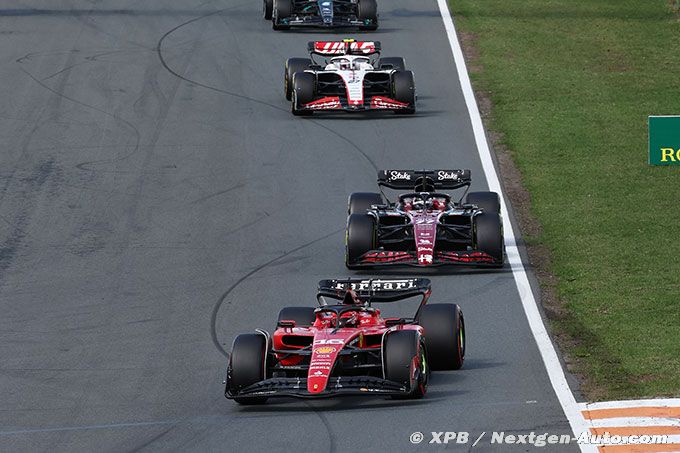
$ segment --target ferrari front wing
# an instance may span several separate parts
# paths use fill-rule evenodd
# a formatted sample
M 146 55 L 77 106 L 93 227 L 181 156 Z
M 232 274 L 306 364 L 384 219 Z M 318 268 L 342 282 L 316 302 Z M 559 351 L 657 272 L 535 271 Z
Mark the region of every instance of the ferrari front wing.
M 330 377 L 325 391 L 313 394 L 307 391 L 307 378 L 272 378 L 264 380 L 234 392 L 229 389 L 229 385 L 226 386 L 225 397 L 229 399 L 238 398 L 278 397 L 321 398 L 343 395 L 371 394 L 376 395 L 406 395 L 411 390 L 402 384 L 377 377 L 367 376 L 348 376 L 346 377 Z

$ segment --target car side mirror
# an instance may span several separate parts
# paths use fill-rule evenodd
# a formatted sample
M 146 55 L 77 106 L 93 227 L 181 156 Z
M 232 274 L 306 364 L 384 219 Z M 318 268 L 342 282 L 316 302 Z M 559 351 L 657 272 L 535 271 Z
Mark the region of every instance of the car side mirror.
M 296 322 L 293 320 L 281 320 L 277 322 L 277 327 L 284 328 L 292 328 L 296 327 Z

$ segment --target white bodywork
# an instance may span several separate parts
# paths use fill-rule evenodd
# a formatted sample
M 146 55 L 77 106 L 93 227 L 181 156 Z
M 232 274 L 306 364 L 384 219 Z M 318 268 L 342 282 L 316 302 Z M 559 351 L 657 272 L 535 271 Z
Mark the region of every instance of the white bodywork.
M 363 105 L 364 101 L 363 84 L 364 78 L 367 72 L 374 72 L 375 70 L 368 57 L 362 56 L 345 55 L 332 58 L 325 68 L 325 71 L 337 73 L 344 81 L 346 86 L 348 102 L 350 106 L 355 105 Z

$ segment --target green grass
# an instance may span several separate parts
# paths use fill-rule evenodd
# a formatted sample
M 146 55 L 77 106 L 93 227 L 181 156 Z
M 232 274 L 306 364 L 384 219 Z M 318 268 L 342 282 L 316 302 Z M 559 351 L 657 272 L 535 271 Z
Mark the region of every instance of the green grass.
M 650 167 L 647 163 L 647 116 L 651 114 L 680 114 L 680 14 L 673 0 L 451 0 L 451 7 L 459 30 L 471 35 L 479 57 L 473 64 L 481 69 L 472 73 L 474 88 L 488 92 L 493 105 L 489 128 L 502 134 L 502 144 L 509 149 L 532 198 L 531 210 L 542 226 L 542 234 L 530 240 L 546 245 L 552 254 L 551 271 L 558 277 L 557 292 L 567 314 L 553 323 L 553 328 L 573 338 L 566 352 L 576 360 L 577 371 L 585 377 L 584 392 L 593 399 L 630 398 L 680 394 L 680 167 Z

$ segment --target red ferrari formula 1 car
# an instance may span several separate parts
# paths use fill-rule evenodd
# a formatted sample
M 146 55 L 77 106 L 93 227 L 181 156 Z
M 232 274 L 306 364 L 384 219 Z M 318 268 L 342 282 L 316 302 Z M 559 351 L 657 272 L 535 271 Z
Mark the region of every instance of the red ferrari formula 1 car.
M 430 370 L 450 370 L 462 368 L 465 352 L 465 327 L 462 311 L 457 304 L 427 304 L 431 291 L 429 279 L 395 279 L 367 280 L 350 279 L 346 280 L 321 280 L 317 296 L 319 307 L 288 307 L 281 310 L 276 329 L 271 335 L 263 330 L 237 336 L 233 343 L 227 370 L 225 396 L 242 404 L 264 403 L 269 397 L 283 396 L 302 397 L 324 397 L 349 394 L 386 395 L 398 398 L 421 398 L 426 392 Z M 422 300 L 413 318 L 384 317 L 372 304 L 402 300 L 417 296 Z
M 405 60 L 401 57 L 380 57 L 381 45 L 376 41 L 367 41 L 359 42 L 350 39 L 341 41 L 308 42 L 309 58 L 288 58 L 284 71 L 284 87 L 286 99 L 291 101 L 291 108 L 294 115 L 309 115 L 321 111 L 344 111 L 349 112 L 372 111 L 391 111 L 402 114 L 413 114 L 416 109 L 416 92 L 413 72 L 405 69 Z
M 378 173 L 378 186 L 411 191 L 401 194 L 396 202 L 390 202 L 383 193 L 354 193 L 349 196 L 348 216 L 346 234 L 346 266 L 351 269 L 390 265 L 432 266 L 449 264 L 502 267 L 504 262 L 504 245 L 499 196 L 493 192 L 470 192 L 463 203 L 463 196 L 457 201 L 452 200 L 451 196 L 439 191 L 470 187 L 471 181 L 470 170 L 383 170 Z

